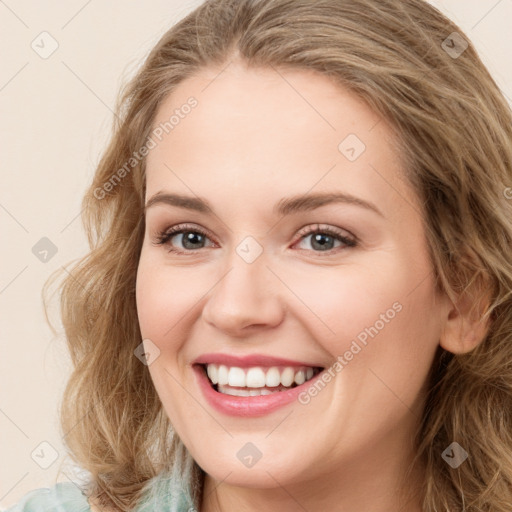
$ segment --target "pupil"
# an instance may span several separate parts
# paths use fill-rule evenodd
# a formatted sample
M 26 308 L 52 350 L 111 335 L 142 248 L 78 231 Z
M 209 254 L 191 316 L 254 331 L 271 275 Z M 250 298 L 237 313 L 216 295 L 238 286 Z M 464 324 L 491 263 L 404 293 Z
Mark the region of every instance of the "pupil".
M 201 243 L 201 240 L 198 241 L 193 239 L 197 238 L 201 239 L 202 235 L 198 233 L 191 232 L 187 232 L 189 233 L 183 238 L 183 243 L 185 247 L 187 247 L 187 243 L 191 243 L 192 245 L 196 244 Z M 191 247 L 194 248 L 196 247 Z
M 332 245 L 333 239 L 334 238 L 329 235 L 321 234 L 315 234 L 313 238 L 313 246 L 318 243 L 317 247 L 321 249 L 322 250 L 327 250 L 331 249 L 330 245 Z M 325 242 L 325 239 L 327 239 L 332 243 Z

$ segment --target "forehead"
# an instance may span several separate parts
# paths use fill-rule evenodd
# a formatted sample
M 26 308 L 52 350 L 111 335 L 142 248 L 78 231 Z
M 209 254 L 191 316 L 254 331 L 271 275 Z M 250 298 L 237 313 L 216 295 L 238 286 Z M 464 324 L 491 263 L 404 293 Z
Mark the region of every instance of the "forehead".
M 250 68 L 238 63 L 233 63 L 222 69 L 204 69 L 180 83 L 159 107 L 153 126 L 153 131 L 160 129 L 160 139 L 147 157 L 147 196 L 166 188 L 177 188 L 184 192 L 207 196 L 229 186 L 230 191 L 255 200 L 261 191 L 267 198 L 271 192 L 304 193 L 313 188 L 317 191 L 340 190 L 355 194 L 365 193 L 368 199 L 393 201 L 398 189 L 406 195 L 392 128 L 388 123 L 351 92 L 342 88 L 323 75 L 309 70 L 287 70 L 272 68 Z
M 281 69 L 265 67 L 250 68 L 238 62 L 234 62 L 221 69 L 203 69 L 179 84 L 163 102 L 157 112 L 153 127 L 163 126 L 175 113 L 179 115 L 181 110 L 189 110 L 186 105 L 192 96 L 198 103 L 188 114 L 181 115 L 177 124 L 173 124 L 171 137 L 177 145 L 181 135 L 187 135 L 186 126 L 193 123 L 194 127 L 201 125 L 202 130 L 195 134 L 196 140 L 203 138 L 207 140 L 221 127 L 227 143 L 241 133 L 252 136 L 250 140 L 270 142 L 268 134 L 275 134 L 282 128 L 280 139 L 274 141 L 280 144 L 288 133 L 293 138 L 322 136 L 337 151 L 337 140 L 346 132 L 353 131 L 361 138 L 370 139 L 366 134 L 378 124 L 390 131 L 383 119 L 353 94 L 337 85 L 327 77 L 311 70 L 295 69 Z M 310 152 L 296 145 L 295 152 Z

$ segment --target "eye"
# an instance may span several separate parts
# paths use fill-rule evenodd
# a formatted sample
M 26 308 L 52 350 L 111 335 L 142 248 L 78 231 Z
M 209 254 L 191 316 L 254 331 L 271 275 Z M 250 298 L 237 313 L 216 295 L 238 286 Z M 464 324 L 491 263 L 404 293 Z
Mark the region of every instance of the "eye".
M 314 249 L 314 252 L 326 252 L 330 253 L 341 246 L 352 248 L 357 246 L 358 242 L 356 238 L 348 235 L 347 232 L 328 226 L 321 227 L 318 223 L 315 228 L 309 227 L 305 228 L 298 233 L 301 237 L 298 243 L 303 243 L 310 237 L 310 241 L 307 245 Z M 336 242 L 339 242 L 338 246 L 334 247 Z
M 190 252 L 203 248 L 206 240 L 209 240 L 209 236 L 207 232 L 198 227 L 184 224 L 178 224 L 180 225 L 173 226 L 157 234 L 155 245 L 159 245 L 168 246 L 169 252 L 179 253 Z M 175 248 L 173 244 L 173 239 L 179 240 L 185 250 Z
M 169 252 L 181 254 L 186 253 L 192 253 L 197 250 L 207 247 L 206 242 L 211 240 L 209 233 L 201 228 L 193 225 L 179 224 L 158 233 L 156 237 L 155 245 L 167 246 Z M 356 238 L 351 236 L 347 236 L 347 232 L 328 226 L 321 226 L 317 223 L 316 227 L 307 227 L 300 230 L 298 234 L 300 237 L 299 244 L 304 242 L 311 237 L 310 246 L 314 252 L 322 252 L 331 254 L 336 249 L 343 249 L 343 246 L 351 248 L 357 246 L 358 242 Z M 175 248 L 176 243 L 182 244 L 182 248 Z M 310 250 L 302 247 L 300 250 Z M 335 247 L 336 241 L 339 244 Z M 215 244 L 211 242 L 210 246 Z

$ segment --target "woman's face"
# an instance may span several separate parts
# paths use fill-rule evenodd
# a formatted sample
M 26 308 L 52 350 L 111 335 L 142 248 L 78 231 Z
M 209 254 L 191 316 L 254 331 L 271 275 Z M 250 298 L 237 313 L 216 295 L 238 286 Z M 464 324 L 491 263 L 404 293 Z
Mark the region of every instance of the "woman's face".
M 392 151 L 391 127 L 354 96 L 314 72 L 249 69 L 233 62 L 223 71 L 205 70 L 184 82 L 160 105 L 154 125 L 155 130 L 147 162 L 146 229 L 137 277 L 137 304 L 141 330 L 149 357 L 149 370 L 164 408 L 181 439 L 202 468 L 215 479 L 240 486 L 265 487 L 336 478 L 346 471 L 354 481 L 392 472 L 410 460 L 414 430 L 421 413 L 425 382 L 439 341 L 446 301 L 436 294 L 418 200 L 406 184 L 397 154 Z M 225 383 L 214 390 L 203 370 L 209 362 L 211 378 Z M 290 384 L 312 376 L 311 380 L 291 388 Z M 168 233 L 177 224 L 183 233 Z

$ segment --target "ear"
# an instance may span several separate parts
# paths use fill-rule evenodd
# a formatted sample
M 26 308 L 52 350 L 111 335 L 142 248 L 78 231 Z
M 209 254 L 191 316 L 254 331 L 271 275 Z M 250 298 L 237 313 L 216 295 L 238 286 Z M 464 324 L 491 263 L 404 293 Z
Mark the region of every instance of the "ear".
M 467 290 L 457 297 L 456 303 L 449 301 L 450 305 L 447 309 L 444 326 L 440 336 L 440 345 L 446 350 L 455 354 L 461 354 L 466 353 L 472 350 L 485 339 L 490 327 L 490 320 L 489 316 L 485 316 L 491 300 L 491 295 L 489 287 L 482 285 L 482 279 L 474 283 Z

